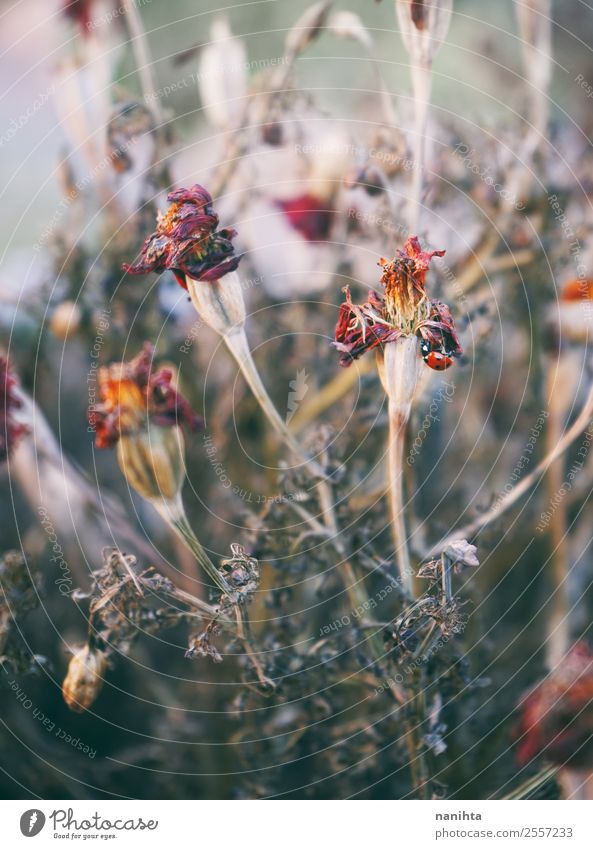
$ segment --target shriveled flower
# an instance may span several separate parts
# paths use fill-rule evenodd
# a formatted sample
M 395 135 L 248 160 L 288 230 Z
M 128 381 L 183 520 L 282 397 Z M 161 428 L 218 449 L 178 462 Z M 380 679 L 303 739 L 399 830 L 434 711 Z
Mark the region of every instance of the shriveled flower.
M 470 568 L 479 566 L 479 561 L 477 555 L 477 547 L 463 539 L 451 541 L 443 553 L 457 572 L 461 571 L 466 568 Z
M 520 703 L 521 718 L 517 729 L 519 762 L 523 764 L 540 754 L 555 764 L 575 767 L 584 766 L 590 767 L 593 754 L 593 652 L 585 643 L 579 642 L 572 646 L 562 661 L 549 676 L 531 690 Z
M 187 290 L 186 275 L 194 280 L 203 281 L 215 281 L 237 268 L 241 257 L 235 255 L 232 240 L 237 234 L 231 227 L 217 230 L 219 219 L 212 206 L 212 197 L 205 188 L 197 184 L 190 188 L 174 190 L 167 196 L 170 206 L 166 214 L 158 214 L 156 231 L 147 238 L 141 250 L 140 259 L 137 263 L 123 265 L 124 270 L 131 274 L 141 274 L 153 271 L 159 273 L 171 270 L 180 286 Z
M 99 369 L 98 384 L 101 402 L 89 409 L 89 421 L 96 434 L 96 443 L 99 448 L 116 446 L 119 465 L 127 481 L 142 497 L 156 501 L 172 501 L 179 495 L 185 475 L 184 446 L 180 425 L 193 432 L 203 426 L 203 419 L 194 413 L 189 403 L 174 387 L 172 370 L 163 368 L 153 372 L 152 365 L 154 350 L 150 343 L 146 343 L 141 353 L 128 363 L 119 363 Z
M 62 686 L 62 692 L 64 700 L 70 709 L 76 712 L 82 712 L 89 709 L 97 698 L 103 686 L 105 673 L 107 669 L 107 658 L 103 652 L 85 645 L 74 654 L 70 661 L 67 673 Z
M 0 462 L 5 461 L 16 446 L 21 438 L 28 433 L 29 429 L 26 424 L 16 421 L 13 415 L 14 411 L 20 409 L 22 404 L 16 392 L 18 385 L 17 379 L 13 373 L 8 360 L 4 355 L 0 354 Z
M 203 427 L 203 419 L 193 412 L 189 403 L 173 385 L 173 372 L 165 367 L 153 372 L 154 347 L 147 341 L 141 352 L 129 362 L 116 363 L 98 370 L 98 385 L 101 402 L 89 409 L 89 422 L 95 428 L 97 448 L 113 447 L 121 437 L 134 434 L 146 426 L 147 420 L 159 426 L 185 425 L 191 432 Z
M 381 280 L 384 290 L 383 295 L 371 290 L 368 301 L 361 305 L 355 305 L 352 301 L 348 287 L 344 289 L 346 300 L 341 306 L 333 344 L 341 354 L 340 364 L 346 367 L 368 350 L 395 341 L 403 336 L 416 336 L 425 345 L 419 349 L 430 366 L 430 354 L 438 354 L 449 359 L 460 355 L 462 350 L 449 308 L 441 302 L 429 299 L 426 293 L 426 275 L 433 256 L 444 256 L 444 251 L 423 251 L 417 237 L 413 236 L 407 239 L 403 250 L 399 251 L 392 261 L 381 259 L 379 263 L 383 268 Z

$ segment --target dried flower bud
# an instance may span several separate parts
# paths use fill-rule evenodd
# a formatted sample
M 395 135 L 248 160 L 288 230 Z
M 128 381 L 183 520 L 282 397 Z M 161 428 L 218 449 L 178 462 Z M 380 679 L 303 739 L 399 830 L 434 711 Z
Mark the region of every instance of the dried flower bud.
M 452 541 L 443 552 L 457 572 L 461 571 L 465 568 L 471 568 L 479 566 L 479 561 L 477 555 L 477 549 L 475 545 L 469 543 L 464 539 Z
M 106 654 L 96 649 L 91 649 L 87 645 L 77 651 L 70 660 L 67 673 L 62 686 L 62 692 L 64 700 L 69 708 L 76 712 L 82 712 L 86 710 L 94 703 L 100 692 L 104 682 L 104 677 L 107 667 Z
M 321 0 L 321 2 L 316 3 L 306 9 L 290 30 L 286 38 L 285 43 L 286 52 L 290 55 L 298 55 L 304 51 L 315 39 L 325 24 L 331 5 L 331 0 Z
M 82 315 L 80 308 L 75 302 L 68 300 L 58 305 L 53 312 L 50 322 L 50 330 L 58 339 L 65 340 L 75 334 L 79 327 Z
M 431 64 L 441 44 L 447 35 L 452 11 L 452 0 L 396 0 L 396 11 L 403 41 L 413 63 L 426 66 Z
M 346 10 L 337 10 L 331 16 L 328 22 L 328 29 L 340 38 L 347 38 L 357 41 L 370 51 L 373 45 L 373 41 L 369 32 L 362 22 L 360 16 L 353 12 Z

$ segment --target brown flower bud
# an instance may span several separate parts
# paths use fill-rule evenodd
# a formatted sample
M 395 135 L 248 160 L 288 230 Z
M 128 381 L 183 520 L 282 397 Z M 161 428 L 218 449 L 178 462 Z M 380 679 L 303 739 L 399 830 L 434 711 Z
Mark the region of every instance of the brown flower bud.
M 448 31 L 452 9 L 452 0 L 430 0 L 430 2 L 421 2 L 421 0 L 396 0 L 396 10 L 403 41 L 413 63 L 426 66 L 430 65 Z
M 104 676 L 107 666 L 106 655 L 102 652 L 86 645 L 74 654 L 70 661 L 67 674 L 63 682 L 62 691 L 64 700 L 69 708 L 76 712 L 82 712 L 88 709 L 98 697 L 104 681 Z
M 50 329 L 53 335 L 62 340 L 66 340 L 76 333 L 81 321 L 81 311 L 79 306 L 71 300 L 66 300 L 57 306 L 52 315 L 50 322 Z

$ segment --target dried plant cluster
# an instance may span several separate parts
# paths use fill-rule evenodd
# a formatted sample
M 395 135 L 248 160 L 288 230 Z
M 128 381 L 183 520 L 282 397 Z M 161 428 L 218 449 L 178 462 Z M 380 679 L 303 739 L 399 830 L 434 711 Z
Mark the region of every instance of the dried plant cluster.
M 28 251 L 41 262 L 1 296 L 0 445 L 6 513 L 0 564 L 0 679 L 4 794 L 64 798 L 139 796 L 150 798 L 587 798 L 593 791 L 593 678 L 590 642 L 593 391 L 588 345 L 593 296 L 592 153 L 586 134 L 552 106 L 553 22 L 548 0 L 514 3 L 523 50 L 517 57 L 521 110 L 495 117 L 495 132 L 468 121 L 458 105 L 432 106 L 442 46 L 459 61 L 447 32 L 457 22 L 453 0 L 383 2 L 362 18 L 322 0 L 289 22 L 279 56 L 257 61 L 251 39 L 234 35 L 226 16 L 213 17 L 212 29 L 158 62 L 138 3 L 66 2 L 53 24 L 63 37 L 51 93 L 66 145 L 54 175 L 63 198 Z M 332 112 L 301 79 L 307 61 L 336 41 L 365 64 L 368 95 L 352 92 Z M 378 17 L 389 14 L 392 43 L 407 60 L 405 97 L 392 95 L 380 54 Z M 478 16 L 471 22 L 482 51 L 488 50 Z

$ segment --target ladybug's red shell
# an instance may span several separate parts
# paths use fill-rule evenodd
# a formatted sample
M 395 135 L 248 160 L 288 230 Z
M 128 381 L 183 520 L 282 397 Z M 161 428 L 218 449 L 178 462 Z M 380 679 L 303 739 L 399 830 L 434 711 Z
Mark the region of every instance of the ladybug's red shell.
M 439 352 L 431 351 L 426 355 L 425 360 L 426 364 L 431 368 L 438 371 L 443 371 L 449 368 L 453 363 L 453 359 L 445 354 Z

